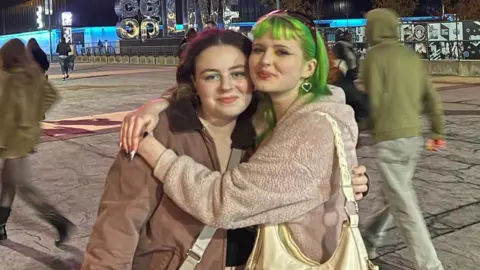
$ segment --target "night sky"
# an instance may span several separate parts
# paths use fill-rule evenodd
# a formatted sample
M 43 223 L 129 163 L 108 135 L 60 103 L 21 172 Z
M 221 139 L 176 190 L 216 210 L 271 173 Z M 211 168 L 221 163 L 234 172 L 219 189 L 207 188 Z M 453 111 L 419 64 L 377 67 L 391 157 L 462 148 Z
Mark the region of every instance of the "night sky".
M 0 8 L 4 8 L 7 7 L 21 3 L 26 2 L 28 2 L 28 0 L 1 0 L 0 3 Z

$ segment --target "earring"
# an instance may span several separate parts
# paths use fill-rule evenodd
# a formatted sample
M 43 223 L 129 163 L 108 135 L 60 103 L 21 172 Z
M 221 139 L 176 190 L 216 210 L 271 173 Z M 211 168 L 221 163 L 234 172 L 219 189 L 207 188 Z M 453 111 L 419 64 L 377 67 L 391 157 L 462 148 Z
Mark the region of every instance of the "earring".
M 313 85 L 309 82 L 307 81 L 303 83 L 302 83 L 301 87 L 304 92 L 307 93 L 311 90 L 312 86 Z

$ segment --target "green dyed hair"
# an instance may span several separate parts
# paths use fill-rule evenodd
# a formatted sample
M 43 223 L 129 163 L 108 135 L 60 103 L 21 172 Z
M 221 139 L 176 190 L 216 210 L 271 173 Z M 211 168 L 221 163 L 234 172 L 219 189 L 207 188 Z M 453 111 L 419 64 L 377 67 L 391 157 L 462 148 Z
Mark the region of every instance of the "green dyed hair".
M 321 35 L 315 30 L 316 37 L 314 38 L 309 27 L 300 20 L 285 13 L 282 14 L 273 14 L 261 19 L 254 27 L 251 33 L 254 40 L 260 38 L 266 34 L 271 34 L 274 39 L 284 39 L 289 40 L 294 39 L 300 42 L 301 47 L 303 51 L 304 60 L 308 61 L 314 59 L 317 61 L 314 73 L 304 82 L 309 82 L 312 86 L 311 90 L 307 93 L 299 89 L 299 95 L 302 96 L 310 93 L 312 97 L 307 100 L 311 102 L 322 96 L 331 95 L 331 92 L 328 87 L 327 83 L 329 72 L 329 64 L 328 51 L 323 40 Z M 273 129 L 276 125 L 277 120 L 275 114 L 272 102 L 269 96 L 265 95 L 267 105 L 264 110 L 264 117 L 268 127 L 266 131 L 258 137 L 258 142 L 261 142 Z

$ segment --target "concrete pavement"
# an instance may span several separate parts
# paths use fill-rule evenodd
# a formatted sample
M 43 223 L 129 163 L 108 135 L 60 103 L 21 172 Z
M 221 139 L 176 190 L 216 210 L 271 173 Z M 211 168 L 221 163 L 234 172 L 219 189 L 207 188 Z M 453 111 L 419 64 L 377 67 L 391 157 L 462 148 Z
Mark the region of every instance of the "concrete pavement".
M 118 128 L 124 114 L 158 95 L 174 83 L 174 68 L 153 68 L 149 66 L 125 66 L 77 65 L 77 70 L 66 83 L 57 78 L 58 68 L 53 67 L 53 82 L 60 90 L 63 99 L 46 117 L 44 142 L 38 146 L 38 153 L 31 156 L 32 168 L 32 182 L 79 227 L 64 249 L 54 247 L 54 233 L 52 229 L 33 215 L 33 211 L 19 199 L 15 201 L 12 216 L 7 226 L 10 240 L 0 243 L 0 270 L 47 269 L 78 269 L 96 214 L 100 197 L 103 191 L 105 176 L 118 150 Z M 433 154 L 425 152 L 421 159 L 413 182 L 437 250 L 446 269 L 477 269 L 480 262 L 480 153 L 480 88 L 475 83 L 466 85 L 460 80 L 453 83 L 437 82 L 449 85 L 439 87 L 447 114 L 447 151 Z M 412 269 L 410 258 L 396 229 L 391 227 L 387 241 L 381 251 L 382 269 Z M 366 146 L 358 150 L 359 163 L 367 165 L 372 182 L 372 191 L 360 205 L 364 221 L 368 219 L 369 211 L 376 196 L 381 181 L 374 160 L 374 152 L 367 135 L 361 137 Z

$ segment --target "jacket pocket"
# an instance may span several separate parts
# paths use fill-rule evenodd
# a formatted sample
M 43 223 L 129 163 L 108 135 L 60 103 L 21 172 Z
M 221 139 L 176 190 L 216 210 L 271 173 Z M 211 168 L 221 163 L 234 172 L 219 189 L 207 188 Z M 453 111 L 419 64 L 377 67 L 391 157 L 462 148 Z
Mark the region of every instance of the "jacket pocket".
M 141 254 L 137 254 L 134 259 L 133 262 L 132 270 L 176 270 L 180 267 L 181 261 L 181 257 L 179 251 L 172 248 L 164 247 L 166 248 L 157 249 L 153 251 L 147 253 Z
M 170 249 L 166 249 L 158 252 L 162 253 L 154 256 L 149 265 L 149 269 L 154 270 L 177 270 L 180 266 L 181 262 L 180 261 L 181 257 L 179 251 L 176 250 L 172 248 Z

